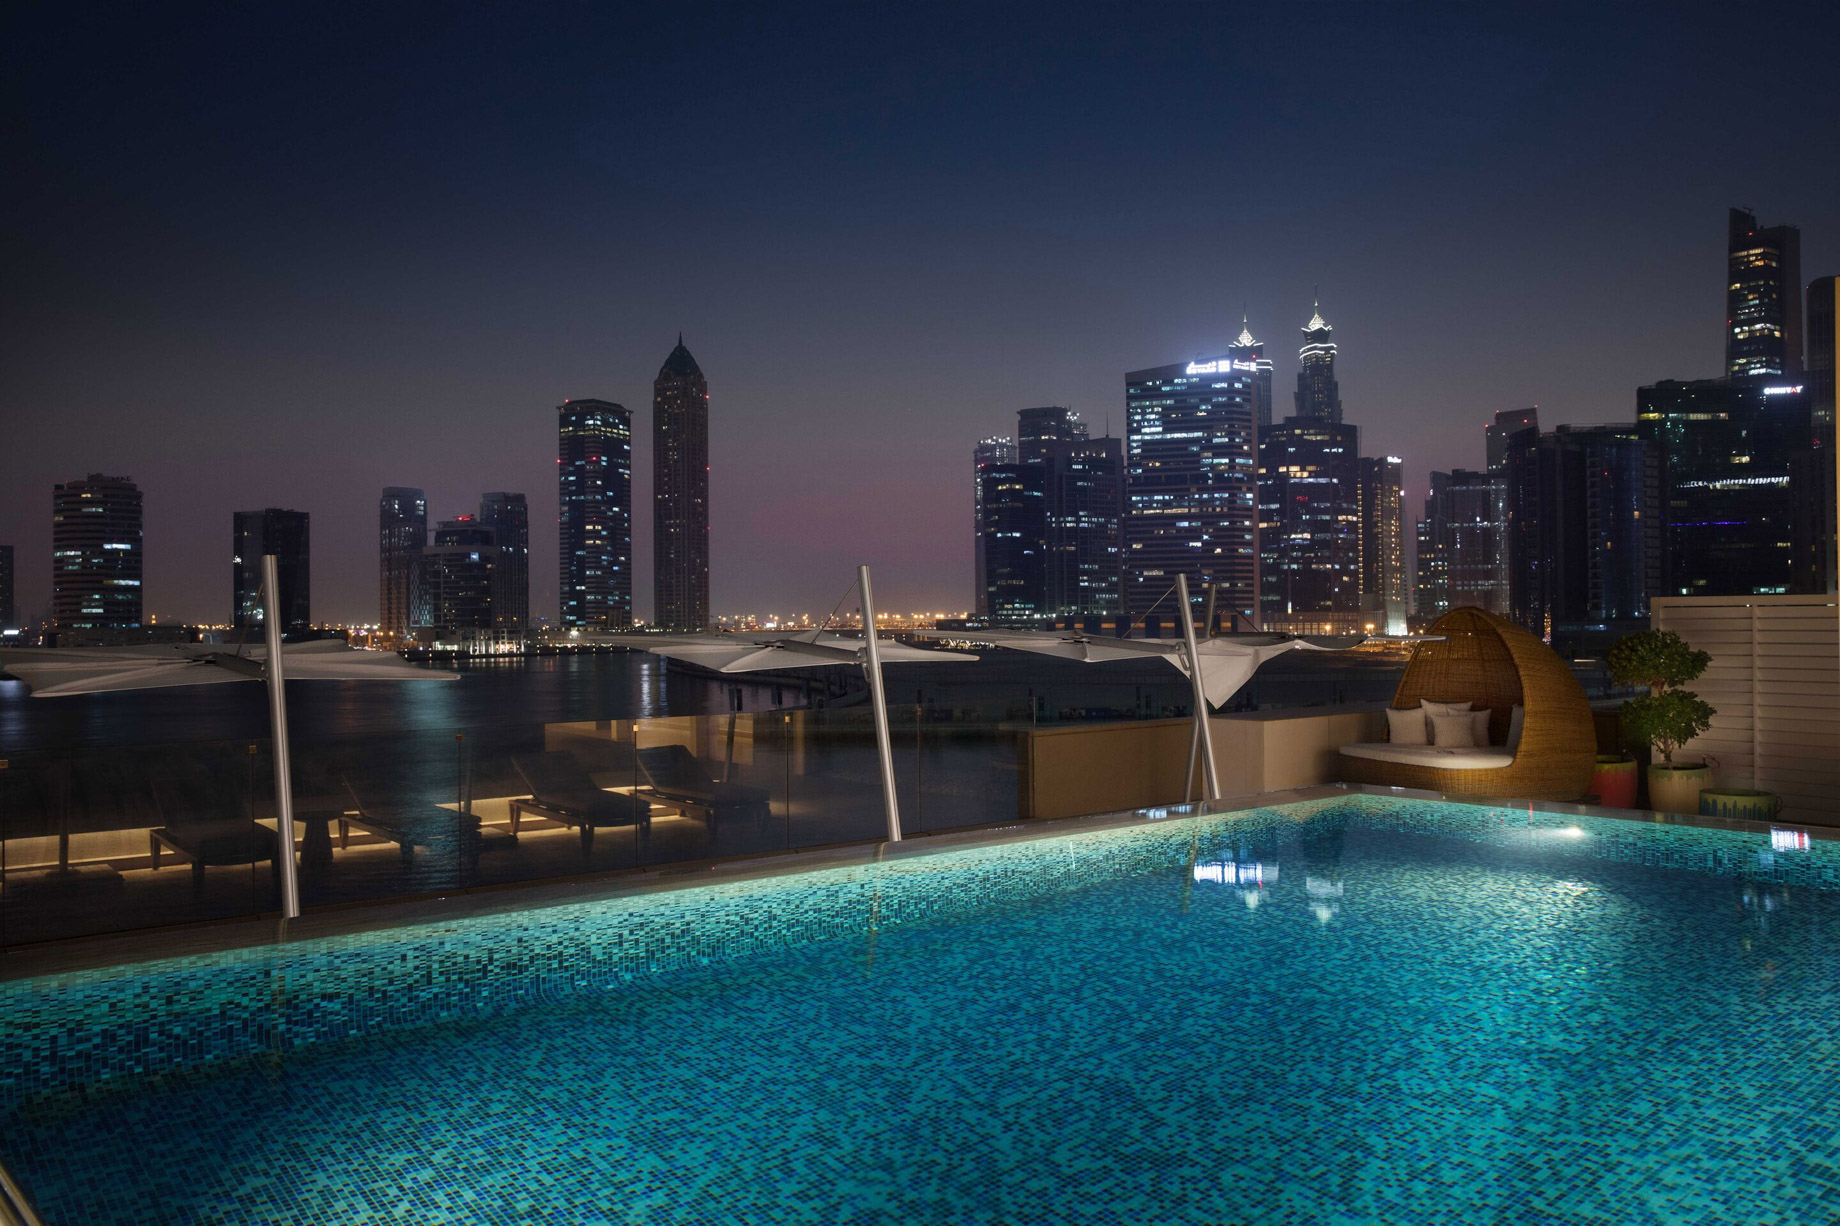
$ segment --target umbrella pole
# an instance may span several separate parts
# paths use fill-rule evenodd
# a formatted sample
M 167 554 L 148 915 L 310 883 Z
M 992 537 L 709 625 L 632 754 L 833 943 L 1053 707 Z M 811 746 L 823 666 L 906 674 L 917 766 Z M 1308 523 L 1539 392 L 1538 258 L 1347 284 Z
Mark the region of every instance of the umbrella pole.
M 887 841 L 893 842 L 902 840 L 881 663 L 869 567 L 861 564 L 858 571 L 865 649 L 865 670 L 870 688 L 872 711 L 876 736 L 884 806 L 888 829 Z
M 280 858 L 280 878 L 284 919 L 296 918 L 300 915 L 297 870 L 294 854 L 294 833 L 287 720 L 284 692 L 284 671 L 282 651 L 282 630 L 277 592 L 277 556 L 265 553 L 262 559 L 262 592 L 266 653 L 266 674 L 272 730 L 277 823 L 277 854 Z
M 1177 576 L 1177 593 L 1189 673 L 1193 694 L 1194 717 L 1196 721 L 1196 735 L 1200 742 L 1205 769 L 1204 786 L 1204 799 L 1217 800 L 1219 793 L 1218 774 L 1193 618 L 1193 609 L 1190 603 L 1186 575 L 1180 572 Z

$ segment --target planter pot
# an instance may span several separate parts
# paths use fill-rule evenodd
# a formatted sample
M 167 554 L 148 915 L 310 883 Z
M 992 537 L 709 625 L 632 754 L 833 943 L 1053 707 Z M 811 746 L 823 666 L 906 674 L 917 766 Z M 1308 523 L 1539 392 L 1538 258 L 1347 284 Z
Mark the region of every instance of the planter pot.
M 1780 807 L 1777 795 L 1771 792 L 1754 790 L 1705 788 L 1700 792 L 1698 814 L 1705 816 L 1761 821 L 1768 821 L 1775 817 Z
M 1630 808 L 1635 807 L 1638 781 L 1637 764 L 1632 758 L 1621 755 L 1598 755 L 1589 791 L 1603 807 Z
M 1713 769 L 1708 764 L 1682 765 L 1671 768 L 1651 763 L 1647 769 L 1647 776 L 1650 807 L 1653 811 L 1697 815 L 1699 811 L 1699 793 L 1713 785 Z

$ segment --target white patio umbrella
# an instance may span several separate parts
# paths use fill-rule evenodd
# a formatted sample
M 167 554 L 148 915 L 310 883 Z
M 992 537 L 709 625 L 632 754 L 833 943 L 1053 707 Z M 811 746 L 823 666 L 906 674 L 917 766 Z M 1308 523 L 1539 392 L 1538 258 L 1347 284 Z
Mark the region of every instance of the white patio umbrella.
M 165 644 L 117 648 L 0 648 L 0 668 L 22 680 L 36 698 L 247 681 L 267 681 L 274 751 L 277 822 L 284 915 L 291 919 L 299 915 L 298 880 L 293 854 L 293 813 L 283 677 L 313 680 L 455 681 L 460 674 L 416 667 L 393 653 L 361 650 L 334 639 L 282 645 L 276 597 L 276 556 L 266 554 L 262 560 L 265 645 Z
M 854 665 L 862 667 L 869 681 L 889 842 L 902 840 L 895 786 L 881 663 L 890 660 L 906 662 L 976 661 L 976 654 L 914 648 L 882 640 L 873 628 L 876 622 L 869 568 L 859 566 L 858 583 L 865 631 L 861 637 L 851 637 L 816 629 L 788 633 L 776 631 L 683 634 L 665 634 L 580 632 L 576 637 L 581 642 L 622 646 L 692 663 L 726 674 L 801 667 Z

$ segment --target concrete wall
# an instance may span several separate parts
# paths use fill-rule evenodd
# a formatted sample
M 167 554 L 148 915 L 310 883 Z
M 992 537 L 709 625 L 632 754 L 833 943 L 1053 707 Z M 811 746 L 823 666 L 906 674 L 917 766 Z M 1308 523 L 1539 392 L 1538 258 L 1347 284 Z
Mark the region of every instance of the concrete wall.
M 1181 803 L 1185 797 L 1183 782 L 1193 724 L 1187 718 L 1028 729 L 1019 733 L 1019 802 L 1023 817 L 1056 818 Z M 1384 703 L 1356 706 L 1303 708 L 1218 716 L 1211 721 L 1223 795 L 1294 788 L 1336 781 L 1340 745 L 1384 739 Z M 1200 794 L 1197 766 L 1194 794 Z

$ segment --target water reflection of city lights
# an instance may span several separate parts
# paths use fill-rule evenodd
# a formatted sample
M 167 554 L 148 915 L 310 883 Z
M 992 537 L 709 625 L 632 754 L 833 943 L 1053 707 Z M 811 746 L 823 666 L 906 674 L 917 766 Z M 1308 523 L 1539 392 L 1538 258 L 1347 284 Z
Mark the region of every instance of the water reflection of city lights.
M 1305 890 L 1311 901 L 1311 910 L 1320 924 L 1328 924 L 1340 913 L 1345 892 L 1344 883 L 1331 879 L 1306 875 Z
M 1219 862 L 1207 864 L 1195 864 L 1192 877 L 1198 883 L 1260 886 L 1274 884 L 1278 878 L 1278 866 L 1259 863 Z
M 1798 830 L 1772 828 L 1770 834 L 1772 851 L 1805 851 L 1811 849 L 1811 838 L 1807 832 Z

